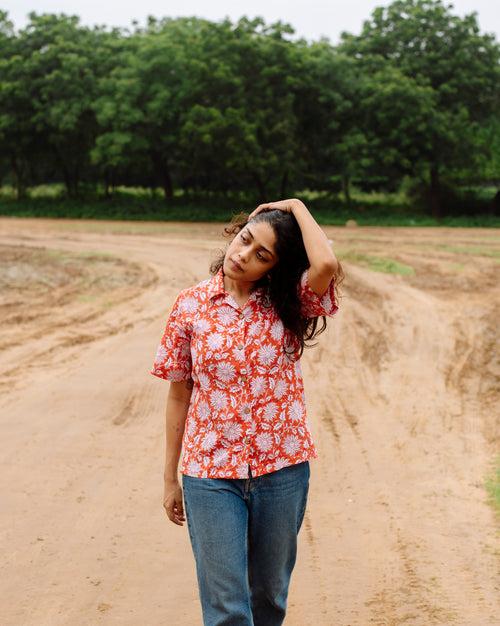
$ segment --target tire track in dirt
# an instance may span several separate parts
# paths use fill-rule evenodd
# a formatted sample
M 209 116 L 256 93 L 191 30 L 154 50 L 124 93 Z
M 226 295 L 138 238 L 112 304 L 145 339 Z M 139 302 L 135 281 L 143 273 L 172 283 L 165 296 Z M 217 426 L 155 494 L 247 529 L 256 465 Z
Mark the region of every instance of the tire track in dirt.
M 152 411 L 156 403 L 156 397 L 150 385 L 142 384 L 141 385 L 135 384 L 132 389 L 126 394 L 120 407 L 115 412 L 115 414 L 111 421 L 113 425 L 123 427 L 128 427 L 132 424 L 137 425 L 143 422 Z
M 324 620 L 329 612 L 328 588 L 326 588 L 320 564 L 320 557 L 318 553 L 318 547 L 316 538 L 313 529 L 313 523 L 307 509 L 304 516 L 304 528 L 307 542 L 308 560 L 309 567 L 312 571 L 312 575 L 316 585 L 316 592 L 315 597 L 316 601 L 316 605 L 315 609 Z

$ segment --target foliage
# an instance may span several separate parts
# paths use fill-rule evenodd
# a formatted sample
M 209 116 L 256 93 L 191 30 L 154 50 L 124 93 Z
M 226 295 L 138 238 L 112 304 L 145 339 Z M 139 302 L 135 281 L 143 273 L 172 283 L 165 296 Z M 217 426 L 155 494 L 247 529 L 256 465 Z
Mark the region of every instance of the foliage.
M 359 37 L 344 33 L 340 49 L 358 60 L 368 70 L 375 71 L 381 63 L 389 63 L 414 82 L 415 86 L 412 90 L 416 95 L 417 87 L 429 90 L 427 102 L 408 115 L 416 120 L 415 128 L 426 135 L 422 142 L 413 140 L 410 147 L 422 170 L 428 173 L 420 177 L 426 181 L 430 192 L 430 201 L 434 216 L 438 218 L 442 210 L 441 176 L 451 176 L 457 168 L 474 170 L 478 164 L 478 135 L 483 124 L 488 123 L 494 114 L 496 120 L 500 107 L 500 48 L 492 35 L 479 33 L 476 14 L 470 14 L 462 18 L 452 14 L 452 5 L 445 4 L 440 0 L 396 0 L 388 6 L 375 9 L 370 20 L 365 22 Z M 387 137 L 387 133 L 379 133 L 381 137 Z
M 438 221 L 445 216 L 496 214 L 500 197 L 492 188 L 487 199 L 466 189 L 499 185 L 500 175 L 500 47 L 492 35 L 480 34 L 475 13 L 460 18 L 442 0 L 395 0 L 389 6 L 375 9 L 358 35 L 344 33 L 340 44 L 289 40 L 294 28 L 280 21 L 267 25 L 261 17 L 215 22 L 194 17 L 148 19 L 146 25 L 125 29 L 81 26 L 78 16 L 30 13 L 28 26 L 16 32 L 6 13 L 0 10 L 0 184 L 13 186 L 20 202 L 39 184 L 64 183 L 66 197 L 84 199 L 90 194 L 117 198 L 119 186 L 149 188 L 151 200 L 160 188 L 164 199 L 148 203 L 148 209 L 177 206 L 180 195 L 193 205 L 205 205 L 213 193 L 218 202 L 238 198 L 250 205 L 276 198 L 296 196 L 305 188 L 325 195 L 316 203 L 365 216 L 369 203 L 359 200 L 359 191 L 408 195 L 403 203 Z M 389 207 L 381 203 L 381 217 Z M 131 215 L 138 208 L 130 203 Z

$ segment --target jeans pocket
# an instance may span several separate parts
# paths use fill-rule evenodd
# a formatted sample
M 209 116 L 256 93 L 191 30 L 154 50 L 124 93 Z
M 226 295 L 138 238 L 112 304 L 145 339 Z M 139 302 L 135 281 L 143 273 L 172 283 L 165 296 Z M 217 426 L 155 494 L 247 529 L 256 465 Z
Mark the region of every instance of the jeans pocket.
M 310 463 L 307 459 L 305 462 L 305 466 L 307 471 L 307 477 L 309 480 L 310 476 Z
M 304 519 L 305 513 L 307 506 L 308 495 L 309 489 L 309 483 L 307 483 L 303 497 L 303 499 L 299 515 L 297 521 L 297 533 L 298 533 L 300 529 Z
M 298 518 L 297 523 L 297 534 L 298 534 L 302 525 L 305 514 L 306 507 L 306 503 L 304 503 L 304 504 Z
M 186 482 L 182 476 L 182 483 L 183 481 L 182 487 L 183 495 L 184 509 L 188 530 L 189 535 L 193 549 L 194 549 L 194 541 L 193 530 L 190 521 L 190 517 L 189 508 L 186 495 Z

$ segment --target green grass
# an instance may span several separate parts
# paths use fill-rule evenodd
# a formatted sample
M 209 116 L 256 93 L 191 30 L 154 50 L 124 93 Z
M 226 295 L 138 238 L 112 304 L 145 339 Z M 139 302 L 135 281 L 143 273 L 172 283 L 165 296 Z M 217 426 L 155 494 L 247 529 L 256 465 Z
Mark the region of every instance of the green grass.
M 69 198 L 65 196 L 63 185 L 53 184 L 29 188 L 29 198 L 15 201 L 14 191 L 6 186 L 0 188 L 0 215 L 8 216 L 140 221 L 227 222 L 232 215 L 242 210 L 251 212 L 259 202 L 254 194 L 235 193 L 230 196 L 208 192 L 188 195 L 181 190 L 176 191 L 172 200 L 166 201 L 159 190 L 119 187 L 110 198 L 104 198 L 102 189 L 83 186 L 81 198 Z M 289 194 L 303 200 L 313 213 L 318 223 L 326 225 L 345 225 L 347 220 L 353 219 L 361 226 L 417 226 L 500 227 L 500 217 L 491 214 L 477 215 L 449 215 L 437 220 L 409 202 L 404 193 L 363 192 L 354 188 L 349 206 L 340 194 L 307 190 L 294 191 Z
M 18 202 L 11 200 L 0 200 L 0 216 L 110 220 L 143 221 L 226 222 L 230 220 L 232 215 L 242 210 L 249 213 L 255 208 L 251 205 L 234 204 L 230 206 L 210 206 L 199 204 L 174 204 L 168 205 L 158 200 L 129 202 L 76 200 L 54 201 L 32 199 Z M 458 216 L 446 216 L 439 220 L 415 212 L 401 213 L 389 208 L 366 211 L 362 213 L 355 208 L 349 209 L 341 204 L 327 208 L 317 207 L 313 202 L 306 203 L 319 224 L 344 226 L 348 219 L 354 219 L 359 226 L 434 227 L 467 227 L 500 228 L 500 218 L 492 215 Z
M 500 514 L 500 455 L 497 455 L 496 462 L 496 468 L 492 471 L 491 475 L 486 478 L 484 484 L 488 497 L 488 502 L 494 509 L 499 516 Z
M 466 254 L 480 256 L 485 256 L 495 258 L 500 258 L 500 250 L 492 249 L 485 248 L 481 246 L 453 246 L 445 244 L 438 244 L 437 247 L 441 249 L 455 253 L 462 254 Z
M 337 255 L 340 260 L 345 260 L 362 266 L 374 271 L 386 273 L 405 275 L 414 275 L 415 271 L 413 267 L 404 264 L 390 258 L 369 255 L 351 250 L 337 250 Z
M 87 303 L 93 303 L 98 300 L 97 296 L 89 294 L 79 294 L 76 299 L 80 302 Z
M 109 252 L 105 251 L 73 251 L 69 252 L 65 250 L 55 249 L 44 249 L 43 251 L 48 257 L 52 257 L 57 260 L 59 258 L 70 258 L 72 259 L 77 258 L 81 258 L 91 260 L 104 260 L 115 259 L 116 257 Z

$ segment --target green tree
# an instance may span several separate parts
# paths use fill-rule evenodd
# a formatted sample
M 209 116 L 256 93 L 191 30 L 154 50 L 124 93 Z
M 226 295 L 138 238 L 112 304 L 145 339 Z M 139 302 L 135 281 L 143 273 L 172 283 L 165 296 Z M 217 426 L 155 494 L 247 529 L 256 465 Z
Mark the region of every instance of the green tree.
M 477 176 L 474 182 L 494 184 L 500 189 L 500 116 L 494 114 L 480 129 L 478 137 L 478 143 L 482 149 L 479 155 L 479 164 L 477 170 Z
M 9 173 L 14 183 L 18 199 L 26 196 L 30 173 L 33 169 L 34 159 L 39 154 L 40 134 L 34 127 L 33 121 L 35 113 L 34 104 L 30 96 L 28 85 L 27 71 L 24 62 L 22 41 L 15 36 L 13 23 L 8 20 L 7 13 L 1 11 L 0 16 L 0 155 L 4 174 Z
M 405 75 L 398 69 L 388 64 L 384 64 L 363 75 L 359 82 L 359 123 L 366 141 L 364 152 L 368 166 L 364 173 L 383 175 L 390 179 L 399 180 L 405 175 L 415 177 L 424 176 L 427 158 L 432 149 L 432 138 L 438 116 L 435 93 L 432 88 L 420 85 L 413 79 Z
M 48 145 L 61 172 L 69 195 L 77 196 L 83 172 L 88 165 L 88 154 L 96 136 L 97 126 L 92 104 L 96 96 L 97 80 L 99 70 L 96 54 L 103 31 L 97 28 L 93 30 L 80 26 L 78 17 L 72 16 L 30 13 L 30 24 L 19 34 L 23 45 L 27 78 L 30 84 L 25 87 L 33 98 L 35 109 L 33 125 L 46 135 Z
M 300 184 L 313 189 L 325 189 L 331 191 L 335 189 L 334 179 L 340 177 L 346 200 L 350 202 L 349 187 L 350 181 L 353 176 L 361 175 L 366 164 L 364 153 L 366 141 L 361 124 L 359 105 L 359 79 L 355 60 L 340 54 L 326 41 L 309 44 L 304 39 L 296 43 L 296 54 L 298 59 L 297 86 L 295 90 L 295 102 L 294 109 L 297 120 L 297 132 L 298 154 L 303 164 L 303 169 Z
M 143 175 L 147 180 L 150 171 L 150 185 L 161 185 L 167 199 L 172 198 L 174 189 L 174 171 L 180 158 L 179 139 L 182 115 L 186 108 L 192 86 L 190 51 L 193 40 L 196 36 L 195 22 L 186 19 L 168 20 L 160 24 L 150 17 L 148 27 L 144 29 L 138 28 L 125 42 L 118 56 L 119 60 L 108 76 L 101 78 L 99 86 L 99 96 L 94 106 L 101 130 L 92 153 L 93 161 L 103 167 L 118 173 L 127 171 L 132 163 L 143 171 Z
M 205 21 L 197 21 L 196 37 L 192 37 L 186 56 L 189 60 L 190 89 L 180 120 L 179 142 L 182 178 L 187 184 L 215 190 L 255 188 L 259 200 L 273 195 L 285 195 L 290 182 L 300 165 L 300 155 L 297 149 L 296 117 L 294 109 L 296 78 L 296 60 L 292 44 L 284 36 L 293 32 L 290 26 L 280 22 L 267 26 L 261 18 L 250 19 L 242 18 L 233 26 L 228 19 L 216 24 Z
M 440 0 L 397 0 L 386 7 L 374 9 L 370 20 L 366 21 L 359 37 L 343 33 L 340 49 L 370 67 L 378 61 L 388 60 L 405 75 L 423 87 L 430 87 L 435 93 L 435 117 L 429 137 L 430 146 L 427 154 L 421 157 L 426 165 L 432 211 L 435 217 L 441 216 L 440 183 L 442 175 L 452 173 L 454 169 L 474 165 L 475 137 L 479 125 L 494 112 L 498 111 L 500 88 L 500 47 L 491 34 L 480 34 L 475 12 L 462 18 L 452 14 L 452 5 L 446 5 Z

